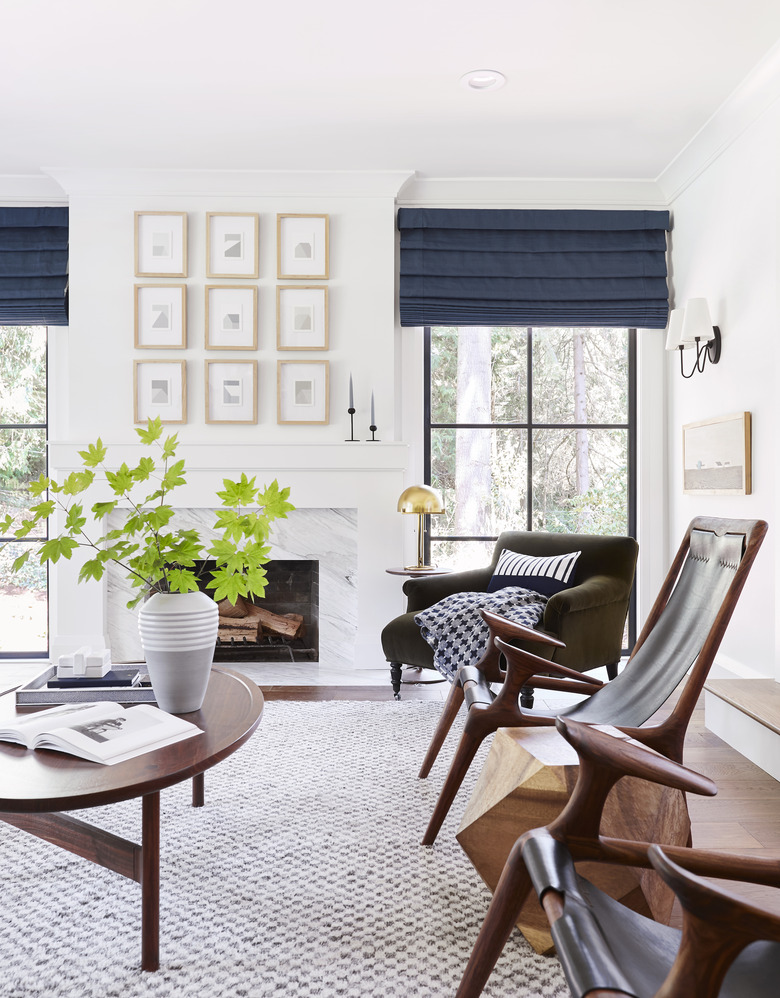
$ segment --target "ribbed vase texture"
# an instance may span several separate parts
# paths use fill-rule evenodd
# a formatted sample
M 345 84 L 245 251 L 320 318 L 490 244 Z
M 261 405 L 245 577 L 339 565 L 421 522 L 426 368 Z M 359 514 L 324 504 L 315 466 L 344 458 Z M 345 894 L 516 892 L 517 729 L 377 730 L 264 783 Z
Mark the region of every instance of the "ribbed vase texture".
M 153 691 L 160 709 L 177 714 L 198 710 L 202 705 L 208 683 L 218 631 L 218 611 L 216 602 L 203 592 L 187 593 L 155 593 L 140 607 L 138 619 L 139 632 Z

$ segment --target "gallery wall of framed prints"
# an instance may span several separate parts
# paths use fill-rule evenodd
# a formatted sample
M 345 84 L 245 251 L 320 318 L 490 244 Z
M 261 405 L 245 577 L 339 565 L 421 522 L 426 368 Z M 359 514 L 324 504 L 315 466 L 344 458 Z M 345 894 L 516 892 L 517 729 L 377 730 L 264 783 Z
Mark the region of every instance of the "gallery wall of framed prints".
M 262 396 L 263 365 L 247 354 L 257 351 L 261 332 L 258 321 L 261 223 L 259 212 L 205 212 L 205 267 L 199 254 L 194 265 L 208 279 L 199 292 L 194 283 L 171 283 L 172 278 L 188 278 L 188 214 L 180 211 L 135 211 L 134 216 L 135 277 L 143 280 L 133 285 L 134 350 L 205 350 L 211 355 L 202 363 L 205 424 L 250 424 L 258 422 L 258 398 Z M 277 282 L 276 291 L 276 341 L 264 343 L 279 354 L 297 351 L 296 360 L 278 357 L 275 370 L 277 425 L 323 425 L 329 422 L 330 361 L 300 356 L 306 352 L 320 354 L 330 349 L 328 285 L 330 274 L 330 222 L 328 214 L 277 213 L 275 230 Z M 169 424 L 187 422 L 188 361 L 160 360 L 158 354 L 133 360 L 134 420 L 139 424 L 156 415 Z M 204 319 L 202 341 L 188 329 L 188 296 L 201 293 Z M 193 307 L 197 314 L 200 304 L 196 297 Z M 274 390 L 270 376 L 268 390 Z

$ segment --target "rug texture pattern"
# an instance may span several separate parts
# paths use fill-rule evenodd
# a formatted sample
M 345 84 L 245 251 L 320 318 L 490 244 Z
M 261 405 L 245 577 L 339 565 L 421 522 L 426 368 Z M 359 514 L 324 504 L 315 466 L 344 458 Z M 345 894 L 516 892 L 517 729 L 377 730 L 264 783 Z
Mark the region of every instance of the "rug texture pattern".
M 434 849 L 418 845 L 444 776 L 446 754 L 425 782 L 415 776 L 442 705 L 438 703 L 269 702 L 257 732 L 237 753 L 206 774 L 206 807 L 191 808 L 189 783 L 162 792 L 160 972 L 140 972 L 140 886 L 0 822 L 0 997 L 5 998 L 184 998 L 250 998 L 330 996 L 399 998 L 453 996 L 491 897 L 453 837 L 474 777 L 461 793 Z M 484 994 L 490 998 L 543 998 L 568 995 L 558 961 L 535 953 L 515 931 Z M 140 842 L 140 801 L 133 801 L 81 813 L 81 817 Z

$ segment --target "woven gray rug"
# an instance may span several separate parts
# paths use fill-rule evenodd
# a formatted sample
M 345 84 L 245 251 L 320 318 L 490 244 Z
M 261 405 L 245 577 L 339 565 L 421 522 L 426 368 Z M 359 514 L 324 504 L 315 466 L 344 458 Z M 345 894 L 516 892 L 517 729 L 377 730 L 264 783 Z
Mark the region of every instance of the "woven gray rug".
M 162 793 L 161 920 L 161 970 L 154 974 L 140 972 L 140 888 L 136 884 L 0 822 L 0 994 L 5 998 L 133 998 L 140 995 L 161 998 L 250 998 L 330 996 L 399 998 L 453 996 L 491 897 L 453 837 L 470 787 L 465 788 L 433 849 L 418 844 L 444 775 L 443 759 L 426 782 L 415 776 L 441 708 L 441 703 L 269 702 L 257 733 L 233 756 L 206 774 L 206 808 L 190 808 L 188 783 Z M 484 994 L 493 998 L 533 998 L 568 995 L 558 961 L 535 953 L 515 931 Z M 82 813 L 82 817 L 140 841 L 140 802 L 129 802 Z

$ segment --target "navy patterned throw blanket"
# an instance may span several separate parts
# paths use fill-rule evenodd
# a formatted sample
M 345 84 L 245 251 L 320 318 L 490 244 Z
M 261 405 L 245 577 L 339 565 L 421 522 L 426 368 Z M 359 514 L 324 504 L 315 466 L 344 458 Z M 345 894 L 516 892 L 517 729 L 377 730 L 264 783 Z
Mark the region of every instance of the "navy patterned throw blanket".
M 474 664 L 483 654 L 489 635 L 489 630 L 479 611 L 485 609 L 529 627 L 534 627 L 541 619 L 548 597 L 524 588 L 509 586 L 492 593 L 478 592 L 455 593 L 415 615 L 415 622 L 420 626 L 422 636 L 433 649 L 435 668 L 452 684 L 459 667 Z

